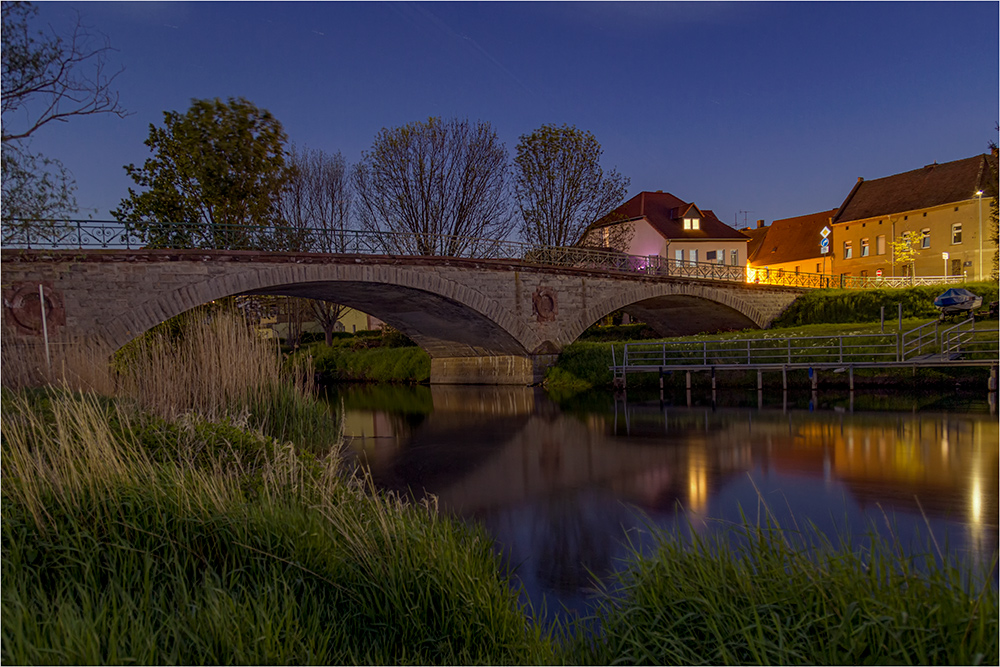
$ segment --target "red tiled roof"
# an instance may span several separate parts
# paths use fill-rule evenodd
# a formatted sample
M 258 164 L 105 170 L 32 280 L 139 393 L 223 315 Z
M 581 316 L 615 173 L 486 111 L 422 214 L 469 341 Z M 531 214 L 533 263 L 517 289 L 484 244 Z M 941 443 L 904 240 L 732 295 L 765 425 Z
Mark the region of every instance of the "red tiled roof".
M 986 154 L 946 163 L 928 165 L 923 168 L 869 181 L 860 179 L 840 208 L 840 212 L 834 222 L 838 223 L 864 219 L 936 206 L 971 199 L 977 190 L 982 189 L 987 173 Z
M 768 231 L 768 227 L 758 227 L 741 229 L 739 231 L 750 239 L 747 248 L 748 261 L 752 261 L 754 255 L 763 242 Z
M 758 266 L 764 266 L 822 257 L 820 250 L 821 230 L 830 223 L 830 218 L 836 215 L 838 208 L 827 211 L 775 221 L 766 228 L 766 234 L 755 250 L 751 251 L 749 261 Z
M 744 240 L 745 238 L 740 232 L 722 222 L 709 210 L 701 210 L 692 203 L 684 202 L 670 193 L 645 191 L 638 194 L 624 203 L 591 227 L 597 228 L 625 220 L 646 219 L 654 229 L 667 239 L 731 239 Z M 699 230 L 684 230 L 683 225 L 683 217 L 694 217 L 693 213 L 700 218 Z

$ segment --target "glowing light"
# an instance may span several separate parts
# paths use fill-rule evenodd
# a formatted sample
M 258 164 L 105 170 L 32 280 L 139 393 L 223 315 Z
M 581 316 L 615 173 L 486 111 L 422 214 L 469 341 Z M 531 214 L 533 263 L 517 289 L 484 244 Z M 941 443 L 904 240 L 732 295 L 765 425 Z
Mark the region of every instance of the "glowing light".
M 973 479 L 970 497 L 970 517 L 972 523 L 977 524 L 981 523 L 982 511 L 982 492 L 979 477 Z

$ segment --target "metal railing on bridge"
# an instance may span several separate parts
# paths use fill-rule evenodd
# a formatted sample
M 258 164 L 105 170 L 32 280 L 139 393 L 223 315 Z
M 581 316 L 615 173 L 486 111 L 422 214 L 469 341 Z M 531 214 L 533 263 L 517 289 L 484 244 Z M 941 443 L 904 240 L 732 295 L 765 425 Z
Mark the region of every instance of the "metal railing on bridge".
M 5 220 L 0 227 L 0 245 L 4 248 L 45 249 L 198 249 L 305 252 L 340 254 L 427 256 L 507 260 L 540 265 L 578 268 L 623 273 L 769 285 L 805 289 L 836 288 L 851 289 L 962 282 L 960 277 L 876 278 L 814 274 L 666 258 L 658 255 L 638 256 L 602 248 L 541 246 L 515 241 L 447 235 L 311 227 L 141 223 L 136 225 L 114 221 L 73 220 Z

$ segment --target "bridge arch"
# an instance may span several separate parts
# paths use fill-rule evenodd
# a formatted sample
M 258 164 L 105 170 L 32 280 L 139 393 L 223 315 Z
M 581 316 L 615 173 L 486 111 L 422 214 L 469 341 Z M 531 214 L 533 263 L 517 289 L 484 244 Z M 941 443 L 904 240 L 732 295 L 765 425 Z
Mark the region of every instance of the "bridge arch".
M 640 283 L 612 293 L 581 311 L 577 319 L 565 328 L 571 342 L 580 336 L 586 329 L 605 316 L 622 309 L 629 312 L 664 336 L 690 335 L 720 329 L 764 328 L 773 319 L 735 290 L 717 288 L 713 286 L 694 282 L 658 282 L 654 283 Z
M 402 331 L 433 356 L 525 355 L 540 344 L 537 334 L 520 325 L 509 311 L 495 300 L 466 285 L 423 271 L 398 266 L 354 264 L 284 264 L 265 270 L 243 271 L 221 275 L 161 293 L 122 314 L 121 318 L 107 324 L 102 337 L 116 348 L 171 317 L 219 298 L 243 294 L 294 296 L 335 302 L 368 312 Z

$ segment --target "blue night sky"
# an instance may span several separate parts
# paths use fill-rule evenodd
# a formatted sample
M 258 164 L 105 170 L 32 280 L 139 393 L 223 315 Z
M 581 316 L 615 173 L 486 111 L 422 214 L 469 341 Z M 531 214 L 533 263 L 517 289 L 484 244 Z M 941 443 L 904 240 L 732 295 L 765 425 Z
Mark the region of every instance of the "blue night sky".
M 42 2 L 39 18 L 61 32 L 69 31 L 76 12 L 116 48 L 110 64 L 126 68 L 115 82 L 129 118 L 88 117 L 40 130 L 32 148 L 62 160 L 76 178 L 78 203 L 97 219 L 106 219 L 131 185 L 122 165 L 142 162 L 150 155 L 144 144 L 150 123 L 161 125 L 163 110 L 186 111 L 192 98 L 243 97 L 275 114 L 295 145 L 342 153 L 349 163 L 357 162 L 380 129 L 437 116 L 489 121 L 513 156 L 518 138 L 545 123 L 568 124 L 593 132 L 604 148 L 603 165 L 630 177 L 629 195 L 658 188 L 712 210 L 724 221 L 786 218 L 838 207 L 859 176 L 871 179 L 986 152 L 998 119 L 998 2 L 732 3 L 274 3 Z

